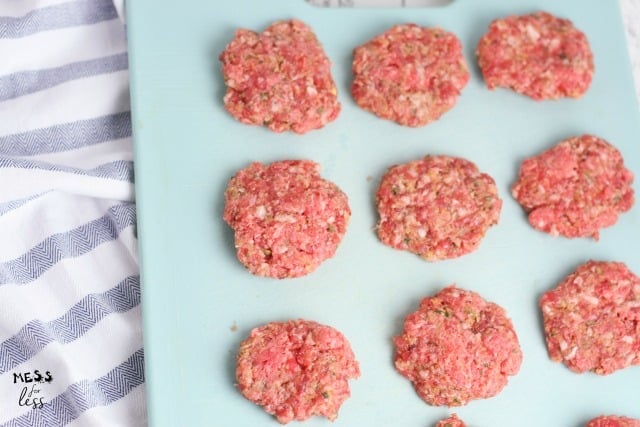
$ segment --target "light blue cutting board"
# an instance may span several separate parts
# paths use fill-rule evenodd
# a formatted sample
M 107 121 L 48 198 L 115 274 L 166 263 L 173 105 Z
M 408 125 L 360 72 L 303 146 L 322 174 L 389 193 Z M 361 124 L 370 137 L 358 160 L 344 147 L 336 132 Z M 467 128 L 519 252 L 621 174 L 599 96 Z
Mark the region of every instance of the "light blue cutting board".
M 427 427 L 450 412 L 447 408 L 427 406 L 393 367 L 392 337 L 400 332 L 402 320 L 423 297 L 453 282 L 505 307 L 516 327 L 525 357 L 520 372 L 497 397 L 453 409 L 473 427 L 542 426 L 578 427 L 600 413 L 619 413 L 640 419 L 640 366 L 605 377 L 575 373 L 548 359 L 537 302 L 542 293 L 553 287 L 579 264 L 589 259 L 621 260 L 640 275 L 640 205 L 621 217 L 616 225 L 602 232 L 600 241 L 554 238 L 532 229 L 509 191 L 522 160 L 576 134 L 593 133 L 606 138 L 621 150 L 628 166 L 640 178 L 640 121 L 617 1 L 586 0 L 458 0 L 448 7 L 419 9 L 317 9 L 299 0 L 166 1 L 138 0 L 127 2 L 140 248 L 142 274 L 145 349 L 149 418 L 152 426 L 276 426 L 275 420 L 244 398 L 234 388 L 235 352 L 252 328 L 267 322 L 292 318 L 311 319 L 334 326 L 347 336 L 361 365 L 362 377 L 352 383 L 352 396 L 343 406 L 335 426 Z M 279 281 L 251 276 L 235 258 L 232 233 L 222 219 L 224 188 L 235 171 L 253 161 L 269 162 L 289 158 L 308 158 L 321 163 L 324 176 L 338 184 L 348 195 L 353 213 L 349 229 L 335 256 L 306 278 Z M 217 58 L 239 26 L 261 31 L 274 20 L 296 17 L 312 26 L 331 60 L 343 109 L 337 121 L 304 135 L 276 134 L 263 128 L 239 124 L 224 111 L 221 99 L 225 90 Z M 422 157 L 426 154 L 443 154 L 466 157 L 495 178 L 504 204 L 499 225 L 490 229 L 478 251 L 458 259 L 435 263 L 383 246 L 372 231 L 376 221 L 373 199 L 381 175 L 390 165 Z M 393 25 L 405 22 L 444 27 L 460 36 L 472 76 L 456 106 L 436 123 L 417 129 L 398 126 L 359 109 L 350 97 L 352 49 Z M 539 103 L 506 90 L 486 90 L 473 56 L 477 41 L 494 18 L 541 9 L 569 18 L 588 35 L 595 57 L 595 76 L 589 92 L 581 99 Z M 316 417 L 305 426 L 328 426 L 330 422 Z

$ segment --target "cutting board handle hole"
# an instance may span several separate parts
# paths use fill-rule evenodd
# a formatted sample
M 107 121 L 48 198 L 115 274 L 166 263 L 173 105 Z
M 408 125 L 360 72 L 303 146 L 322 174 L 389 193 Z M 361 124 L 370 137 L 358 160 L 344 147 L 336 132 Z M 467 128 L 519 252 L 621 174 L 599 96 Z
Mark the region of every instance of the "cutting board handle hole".
M 375 7 L 390 7 L 394 8 L 411 7 L 440 7 L 448 5 L 455 0 L 303 0 L 316 7 L 360 7 L 364 8 Z

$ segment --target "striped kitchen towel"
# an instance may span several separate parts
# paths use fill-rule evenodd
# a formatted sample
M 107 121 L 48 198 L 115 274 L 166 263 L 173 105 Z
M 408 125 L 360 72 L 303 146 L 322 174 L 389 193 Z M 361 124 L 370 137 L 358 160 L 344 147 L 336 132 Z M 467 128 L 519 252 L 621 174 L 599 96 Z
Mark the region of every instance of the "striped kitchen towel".
M 108 0 L 0 0 L 0 426 L 146 426 L 139 277 L 136 247 L 127 50 L 121 3 Z

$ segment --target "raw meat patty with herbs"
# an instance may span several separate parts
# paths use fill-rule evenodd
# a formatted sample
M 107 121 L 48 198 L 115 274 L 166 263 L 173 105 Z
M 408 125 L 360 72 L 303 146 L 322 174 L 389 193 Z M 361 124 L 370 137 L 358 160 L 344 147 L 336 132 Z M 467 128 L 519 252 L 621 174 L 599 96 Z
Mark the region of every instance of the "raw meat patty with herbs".
M 445 156 L 427 156 L 422 159 L 391 167 L 383 177 L 376 195 L 377 208 L 380 217 L 377 227 L 378 236 L 383 243 L 394 248 L 408 251 L 417 254 L 428 261 L 434 261 L 458 257 L 473 251 L 478 247 L 488 228 L 498 223 L 502 202 L 499 197 L 494 180 L 488 175 L 479 171 L 475 164 L 465 159 Z
M 445 419 L 440 421 L 436 424 L 436 427 L 466 427 L 466 425 L 462 420 L 458 418 L 456 414 L 452 414 L 452 415 Z
M 249 400 L 263 407 L 266 412 L 275 416 L 280 423 L 284 424 L 294 420 L 302 421 L 314 416 L 323 416 L 331 420 L 335 420 L 341 405 L 350 395 L 348 380 L 360 377 L 359 365 L 346 338 L 337 329 L 307 320 L 294 320 L 285 322 L 275 322 L 253 329 L 247 339 L 241 343 L 237 359 L 236 376 L 238 389 Z
M 298 20 L 276 21 L 261 34 L 245 29 L 237 30 L 235 36 L 220 56 L 223 77 L 227 87 L 227 91 L 224 97 L 224 106 L 236 119 L 244 123 L 256 125 L 264 125 L 276 132 L 290 130 L 300 134 L 322 127 L 336 118 L 340 111 L 340 105 L 337 99 L 337 90 L 330 71 L 331 64 L 317 38 L 309 26 Z
M 277 278 L 289 278 L 303 276 L 313 271 L 325 260 L 333 256 L 346 231 L 351 213 L 346 195 L 336 185 L 320 177 L 318 163 L 306 160 L 284 160 L 265 165 L 256 162 L 241 170 L 229 181 L 225 194 L 224 219 L 234 231 L 236 249 L 238 258 L 250 272 L 256 275 Z
M 512 16 L 495 20 L 491 23 L 485 35 L 480 39 L 477 49 L 478 62 L 488 88 L 506 87 L 537 100 L 557 99 L 565 97 L 578 98 L 586 92 L 590 85 L 594 71 L 593 56 L 587 37 L 568 20 L 557 17 L 545 12 L 539 12 L 526 15 Z
M 417 394 L 430 405 L 462 406 L 472 400 L 492 397 L 500 392 L 506 385 L 509 377 L 518 373 L 522 360 L 522 354 L 515 330 L 504 309 L 494 303 L 488 302 L 477 293 L 450 286 L 433 295 L 422 300 L 418 309 L 406 317 L 402 334 L 394 339 L 396 348 L 395 365 L 398 371 L 412 382 Z
M 640 427 L 640 419 L 632 419 L 627 417 L 619 416 L 614 416 L 611 415 L 607 416 L 602 416 L 595 418 L 591 420 L 587 423 L 586 427 Z
M 640 279 L 621 262 L 590 261 L 580 266 L 554 289 L 544 293 L 540 301 L 544 324 L 544 328 L 549 355 L 552 360 L 565 363 L 568 368 L 577 373 L 592 371 L 603 376 L 632 365 L 640 365 Z
M 414 127 L 425 125 L 436 120 L 455 105 L 458 96 L 469 80 L 469 73 L 462 54 L 461 42 L 454 34 L 438 28 L 426 28 L 411 24 L 404 24 L 395 26 L 354 50 L 352 96 L 359 106 L 382 118 L 390 120 L 402 125 Z
M 534 157 L 525 160 L 521 166 L 518 179 L 512 188 L 512 194 L 528 213 L 528 220 L 533 227 L 554 236 L 599 238 L 599 230 L 612 225 L 617 221 L 619 214 L 629 210 L 634 205 L 634 193 L 632 187 L 633 175 L 624 165 L 621 153 L 613 146 L 602 138 L 590 135 L 583 135 L 566 139 L 550 149 Z

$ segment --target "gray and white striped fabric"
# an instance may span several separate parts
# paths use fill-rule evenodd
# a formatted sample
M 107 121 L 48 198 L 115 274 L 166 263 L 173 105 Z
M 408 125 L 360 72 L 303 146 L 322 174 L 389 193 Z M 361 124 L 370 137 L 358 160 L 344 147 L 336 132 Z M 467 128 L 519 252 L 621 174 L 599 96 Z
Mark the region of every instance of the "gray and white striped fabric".
M 136 247 L 127 50 L 121 1 L 103 0 L 0 0 L 0 426 L 146 426 L 139 277 Z

